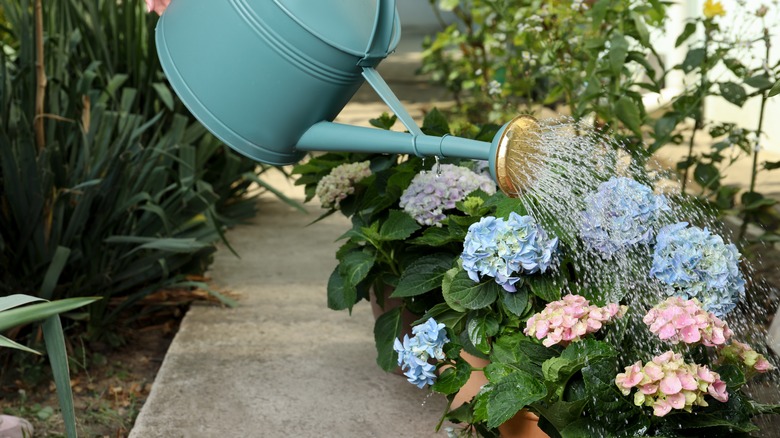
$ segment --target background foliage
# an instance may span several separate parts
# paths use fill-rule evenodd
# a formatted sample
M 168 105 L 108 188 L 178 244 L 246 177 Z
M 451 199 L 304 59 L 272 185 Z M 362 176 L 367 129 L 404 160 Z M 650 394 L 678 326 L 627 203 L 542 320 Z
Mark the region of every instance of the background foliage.
M 779 168 L 778 162 L 761 161 L 759 154 L 764 138 L 762 115 L 753 126 L 738 126 L 732 123 L 716 123 L 705 118 L 704 102 L 716 95 L 741 108 L 751 96 L 761 99 L 761 115 L 768 99 L 779 91 L 780 65 L 768 42 L 777 30 L 777 12 L 751 4 L 738 11 L 725 11 L 725 16 L 709 13 L 690 20 L 676 37 L 675 46 L 687 48 L 687 54 L 680 65 L 664 65 L 658 36 L 668 18 L 667 1 L 567 0 L 552 2 L 537 0 L 428 0 L 435 10 L 451 11 L 457 19 L 426 43 L 422 71 L 452 91 L 456 102 L 454 113 L 474 122 L 508 120 L 519 112 L 536 112 L 546 105 L 577 120 L 589 120 L 596 129 L 607 129 L 627 145 L 635 158 L 647 160 L 667 145 L 679 144 L 688 148 L 686 157 L 676 165 L 684 181 L 693 180 L 697 188 L 683 185 L 682 189 L 710 200 L 723 214 L 735 214 L 763 226 L 765 240 L 777 241 L 780 223 L 777 202 L 755 191 L 756 175 Z M 686 87 L 664 109 L 648 112 L 643 102 L 643 95 L 661 92 L 671 74 L 684 74 Z M 752 170 L 739 187 L 723 183 L 727 169 L 740 158 L 753 160 Z M 746 32 L 736 34 L 721 27 L 722 21 L 739 22 Z M 749 61 L 747 54 L 751 47 L 757 47 L 763 56 Z M 694 143 L 709 144 L 702 153 L 694 151 Z
M 43 17 L 46 84 L 44 114 L 36 117 L 36 57 L 33 0 L 0 0 L 5 22 L 0 28 L 0 263 L 0 294 L 25 293 L 49 300 L 81 296 L 99 296 L 103 299 L 90 306 L 86 319 L 93 339 L 120 340 L 114 336 L 129 319 L 123 313 L 149 293 L 168 285 L 192 286 L 187 275 L 202 273 L 211 260 L 216 242 L 223 238 L 223 228 L 256 213 L 250 190 L 252 183 L 264 184 L 258 177 L 265 170 L 231 152 L 190 116 L 167 86 L 155 52 L 153 27 L 158 17 L 146 13 L 143 2 L 56 0 L 44 2 Z M 36 143 L 34 121 L 43 116 L 45 132 L 44 144 Z M 46 275 L 54 265 L 59 276 Z

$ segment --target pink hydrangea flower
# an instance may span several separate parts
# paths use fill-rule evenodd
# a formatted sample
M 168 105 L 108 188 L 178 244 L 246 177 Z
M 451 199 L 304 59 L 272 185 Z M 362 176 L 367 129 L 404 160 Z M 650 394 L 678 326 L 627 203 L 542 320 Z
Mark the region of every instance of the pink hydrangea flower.
M 623 316 L 627 310 L 626 306 L 620 306 L 613 303 L 603 307 L 588 304 L 588 300 L 581 296 L 569 294 L 565 296 L 560 300 L 548 303 L 543 311 L 531 317 L 527 322 L 527 326 L 524 330 L 525 334 L 543 340 L 542 344 L 548 347 L 557 344 L 566 345 L 579 340 L 587 334 L 596 332 L 605 324 L 610 323 L 613 319 Z
M 757 352 L 747 344 L 733 340 L 729 345 L 722 348 L 719 352 L 721 361 L 726 360 L 742 364 L 750 370 L 760 373 L 764 373 L 775 369 L 775 367 L 762 355 Z
M 615 383 L 624 395 L 629 395 L 633 389 L 637 390 L 634 395 L 634 405 L 652 407 L 655 416 L 664 416 L 673 410 L 684 410 L 688 412 L 692 411 L 693 406 L 708 406 L 703 396 L 708 395 L 721 402 L 728 402 L 728 394 L 726 386 L 717 373 L 702 365 L 685 363 L 682 355 L 669 351 L 653 358 L 651 362 L 643 365 L 641 361 L 635 363 L 625 368 L 625 372 L 617 375 L 615 379 Z
M 158 15 L 162 15 L 162 14 L 168 6 L 171 0 L 146 0 L 147 11 L 150 12 L 155 11 Z
M 722 346 L 733 334 L 726 323 L 713 314 L 704 310 L 697 299 L 686 300 L 680 297 L 670 297 L 654 307 L 646 314 L 643 320 L 654 334 L 658 335 L 660 339 L 676 344 L 682 342 L 688 344 L 701 343 L 706 346 Z

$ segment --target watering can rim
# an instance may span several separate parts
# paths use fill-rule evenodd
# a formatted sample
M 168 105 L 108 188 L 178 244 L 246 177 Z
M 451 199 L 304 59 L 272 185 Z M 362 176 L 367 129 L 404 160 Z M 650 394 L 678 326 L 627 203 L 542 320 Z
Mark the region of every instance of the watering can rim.
M 377 10 L 374 19 L 374 23 L 372 33 L 369 41 L 364 49 L 360 50 L 355 49 L 336 42 L 331 38 L 327 37 L 305 22 L 291 11 L 281 0 L 273 0 L 277 7 L 287 15 L 303 29 L 324 43 L 338 50 L 350 55 L 363 58 L 371 56 L 371 52 L 372 46 L 378 46 L 384 53 L 378 56 L 379 59 L 383 59 L 395 50 L 400 41 L 401 33 L 401 26 L 397 11 L 395 8 L 396 0 L 376 0 Z M 389 35 L 382 36 L 377 34 L 378 29 L 383 29 L 381 19 L 389 21 L 384 23 L 384 29 L 389 29 Z M 384 13 L 383 5 L 393 5 L 386 7 L 394 9 L 394 13 L 390 14 Z M 380 45 L 375 41 L 379 35 Z M 382 39 L 386 41 L 386 44 L 381 44 Z

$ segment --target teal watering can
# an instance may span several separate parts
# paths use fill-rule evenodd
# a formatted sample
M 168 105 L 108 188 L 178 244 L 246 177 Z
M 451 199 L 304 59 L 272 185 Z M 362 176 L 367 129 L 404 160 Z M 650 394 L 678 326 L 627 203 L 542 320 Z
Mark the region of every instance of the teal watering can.
M 295 164 L 309 151 L 329 151 L 395 153 L 488 160 L 492 176 L 506 194 L 515 195 L 524 177 L 519 163 L 530 163 L 534 148 L 531 139 L 539 126 L 531 117 L 520 117 L 504 125 L 491 143 L 450 136 L 439 137 L 424 135 L 375 68 L 396 46 L 401 35 L 395 0 L 173 0 L 160 18 L 156 31 L 156 44 L 163 69 L 174 90 L 195 117 L 215 135 L 236 151 L 259 162 L 275 165 Z M 340 124 L 332 122 L 365 80 L 369 83 L 407 129 L 406 133 Z

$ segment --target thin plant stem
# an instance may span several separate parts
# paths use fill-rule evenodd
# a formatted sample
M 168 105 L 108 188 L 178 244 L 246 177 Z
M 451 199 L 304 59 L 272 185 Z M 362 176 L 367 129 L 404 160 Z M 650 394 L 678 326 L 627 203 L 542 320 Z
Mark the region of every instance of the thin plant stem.
M 36 0 L 34 8 L 35 18 L 35 34 L 36 56 L 35 68 L 36 70 L 36 85 L 34 128 L 37 148 L 39 153 L 44 149 L 45 145 L 44 115 L 45 109 L 45 98 L 47 83 L 45 68 L 43 18 L 43 13 L 42 0 Z
M 707 85 L 708 61 L 708 49 L 711 38 L 710 32 L 705 25 L 704 55 L 701 67 L 700 87 L 697 93 L 698 97 L 696 104 L 699 110 L 696 115 L 693 130 L 689 142 L 687 159 L 681 187 L 681 194 L 685 194 L 687 185 L 690 167 L 689 163 L 693 155 L 693 151 L 695 142 L 695 137 L 698 130 L 701 129 L 702 122 L 703 104 L 703 99 Z
M 756 147 L 754 148 L 752 168 L 750 187 L 750 192 L 754 192 L 755 190 L 756 177 L 758 172 L 757 163 L 758 165 L 758 157 L 760 150 L 761 136 L 763 132 L 763 125 L 766 103 L 768 99 L 767 96 L 767 91 L 763 91 L 761 97 L 762 98 L 761 102 L 758 126 L 756 132 Z M 771 44 L 767 27 L 764 30 L 765 54 L 765 58 L 768 62 L 770 55 Z
M 689 163 L 693 154 L 693 150 L 694 146 L 695 138 L 698 128 L 698 120 L 694 123 L 694 127 L 689 140 L 688 151 L 686 165 L 682 179 L 681 194 L 685 194 L 688 179 L 688 175 L 690 167 Z
M 448 403 L 445 410 L 443 415 L 441 417 L 435 428 L 435 432 L 439 432 L 440 429 L 446 417 L 449 412 L 453 402 L 454 398 L 450 399 L 448 397 Z
M 757 175 L 759 171 L 758 166 L 758 159 L 760 150 L 761 138 L 763 131 L 763 124 L 766 104 L 768 99 L 766 89 L 761 94 L 761 101 L 758 124 L 756 131 L 756 144 L 754 148 L 751 172 L 751 179 L 749 187 L 749 193 L 754 193 L 756 183 Z M 738 237 L 739 242 L 743 239 L 746 233 L 749 220 L 749 214 L 745 210 L 743 218 Z M 765 27 L 763 39 L 765 43 L 765 59 L 768 61 L 770 57 L 771 42 L 770 41 L 768 29 Z

